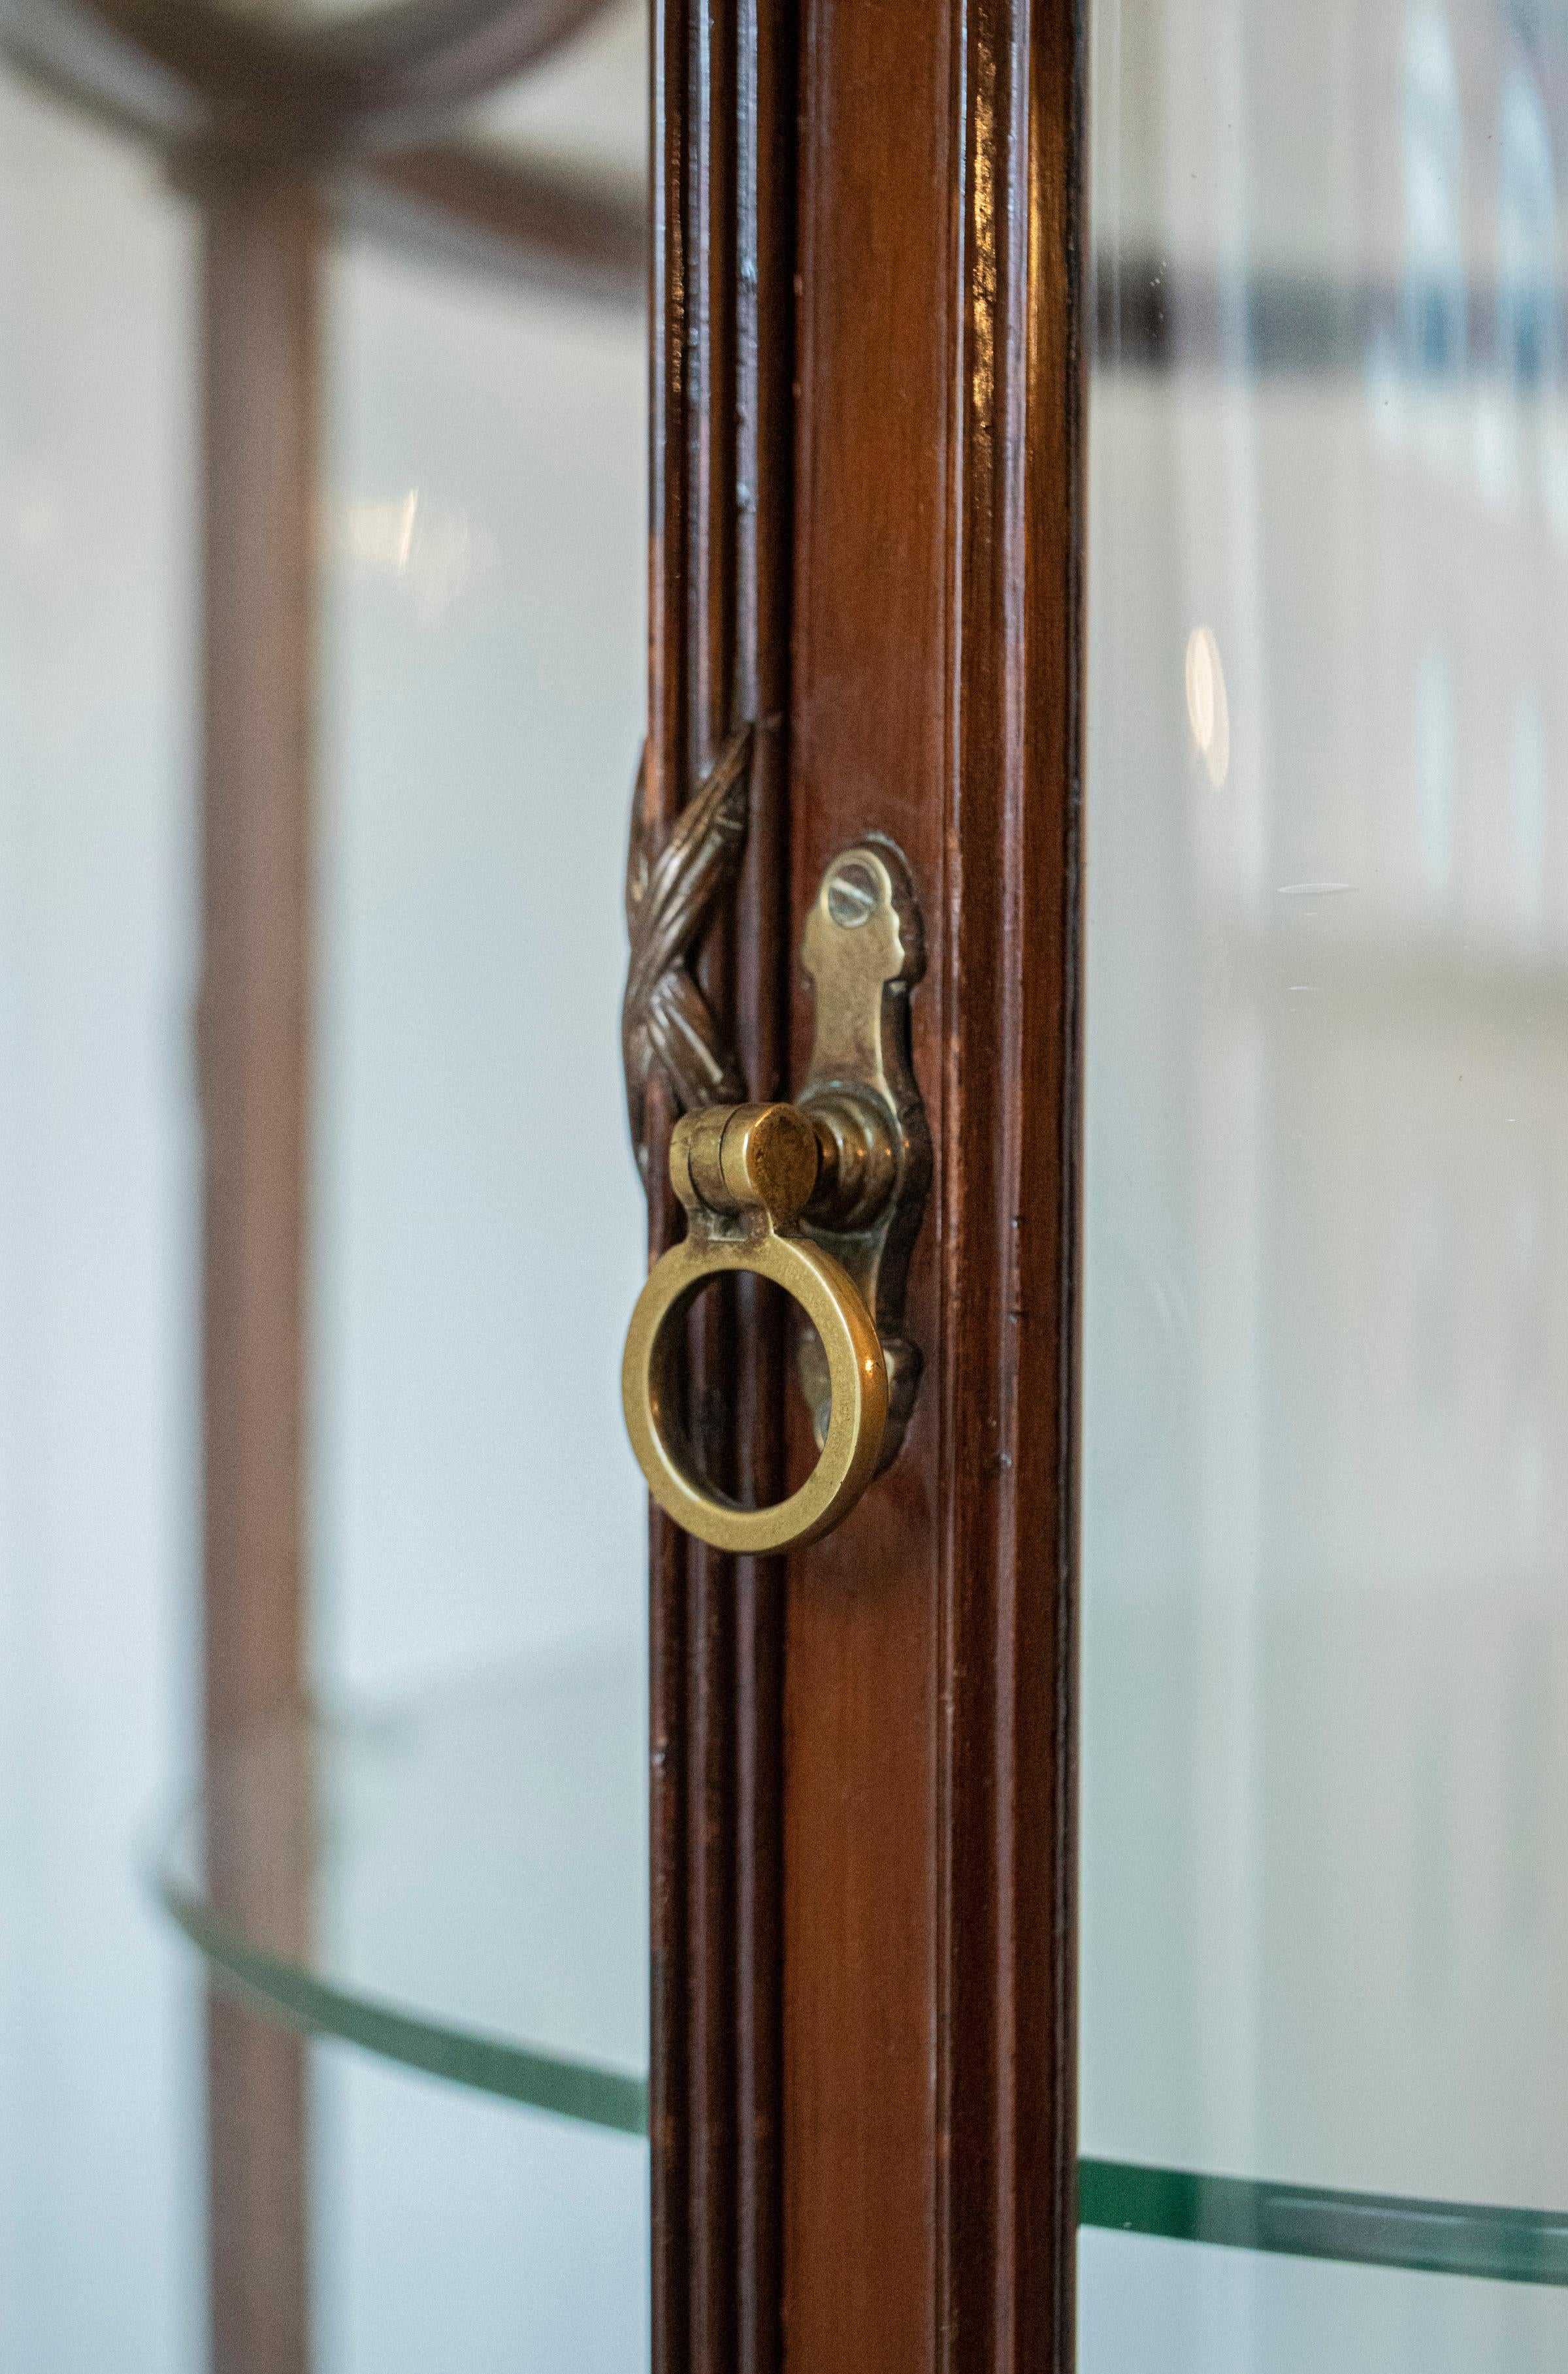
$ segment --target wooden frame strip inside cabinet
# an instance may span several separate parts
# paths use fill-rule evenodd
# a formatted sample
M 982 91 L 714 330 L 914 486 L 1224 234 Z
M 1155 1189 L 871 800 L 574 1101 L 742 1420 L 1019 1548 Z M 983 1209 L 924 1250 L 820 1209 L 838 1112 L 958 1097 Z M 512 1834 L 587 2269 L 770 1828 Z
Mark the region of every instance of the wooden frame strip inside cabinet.
M 203 181 L 204 580 L 203 957 L 199 1050 L 204 1127 L 204 1366 L 205 1722 L 209 1769 L 235 1733 L 301 1705 L 305 1655 L 306 1314 L 314 562 L 318 388 L 319 215 L 306 183 L 241 168 Z M 306 2050 L 299 2039 L 214 1997 L 207 2029 L 213 2354 L 218 2374 L 302 2374 L 308 2364 Z M 253 1900 L 269 1933 L 307 1948 L 308 1883 L 301 1862 L 296 1902 L 279 1904 L 277 1874 L 234 1827 L 219 1796 L 209 1797 L 207 1851 L 210 1899 L 245 1930 Z M 296 1816 L 307 1837 L 309 1773 L 301 1770 Z

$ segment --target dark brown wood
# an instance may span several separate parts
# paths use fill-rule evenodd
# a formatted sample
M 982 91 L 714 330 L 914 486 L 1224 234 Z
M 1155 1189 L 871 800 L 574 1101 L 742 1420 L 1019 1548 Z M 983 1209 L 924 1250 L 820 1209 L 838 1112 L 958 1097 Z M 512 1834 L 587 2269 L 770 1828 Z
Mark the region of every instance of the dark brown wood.
M 644 786 L 648 836 L 657 845 L 737 726 L 753 723 L 748 840 L 737 899 L 700 950 L 703 993 L 732 1031 L 753 1093 L 766 1093 L 783 1073 L 785 928 L 784 715 L 788 669 L 795 14 L 783 0 L 745 0 L 734 10 L 666 0 L 654 12 L 654 150 L 652 251 L 653 411 L 650 736 Z M 774 1564 L 722 1559 L 654 1518 L 652 1576 L 654 1936 L 654 2364 L 665 2374 L 767 2374 L 780 2363 L 782 1576 Z M 713 1296 L 694 1315 L 689 1365 L 694 1430 L 713 1475 L 774 1498 L 782 1456 L 783 1324 L 771 1301 Z M 673 1228 L 665 1169 L 669 1109 L 650 1138 L 651 1242 L 657 1251 Z
M 912 1277 L 912 1322 L 930 1366 L 903 1455 L 839 1534 L 792 1562 L 784 1604 L 784 1743 L 772 1733 L 781 1677 L 776 1576 L 732 1570 L 654 1522 L 654 2364 L 663 2370 L 783 2355 L 803 2369 L 1057 2369 L 1071 2365 L 1075 2222 L 1076 1492 L 1082 464 L 1082 18 L 1042 0 L 807 0 L 800 26 L 737 14 L 734 38 L 687 0 L 665 0 L 657 34 L 650 827 L 666 830 L 741 705 L 760 721 L 759 766 L 780 775 L 755 805 L 738 928 L 710 939 L 701 977 L 715 1008 L 734 1005 L 753 1093 L 788 1085 L 771 1020 L 787 1000 L 798 1076 L 811 1027 L 788 957 L 822 866 L 853 838 L 888 831 L 910 858 L 926 917 L 931 965 L 914 1002 L 916 1064 L 935 1124 L 937 1183 Z M 755 1489 L 777 1490 L 781 1415 L 803 1467 L 807 1424 L 744 1313 L 733 1344 L 720 1313 L 691 1346 L 695 1430 L 722 1463 L 726 1408 L 740 1412 L 739 1469 Z M 771 401 L 787 324 L 749 292 L 781 286 L 795 181 L 798 303 L 793 555 L 774 549 L 789 437 Z M 779 1929 L 777 1815 L 767 1780 L 783 1771 L 783 1933 Z M 749 232 L 747 193 L 767 187 L 768 235 Z M 782 1958 L 784 2084 L 771 2093 Z M 654 1245 L 672 1227 L 667 1197 L 654 1194 Z
M 735 2366 L 738 2251 L 736 1885 L 740 1847 L 737 1815 L 735 1562 L 695 1541 L 687 1549 L 688 1995 L 689 2367 L 713 2374 Z M 694 789 L 739 719 L 734 711 L 736 229 L 733 206 L 735 55 L 730 11 L 692 0 L 684 28 L 689 105 L 685 131 L 685 422 L 686 783 Z M 703 1296 L 689 1320 L 690 1421 L 706 1473 L 727 1486 L 735 1474 L 737 1347 L 735 1292 L 723 1287 Z M 699 953 L 697 973 L 713 1012 L 734 1018 L 736 909 L 727 901 L 716 911 Z
M 736 982 L 737 1043 L 751 1094 L 760 1099 L 783 1092 L 788 1059 L 789 930 L 787 746 L 793 540 L 795 258 L 798 16 L 796 0 L 738 0 L 735 109 L 737 278 L 736 347 L 736 701 L 755 724 L 750 829 L 737 906 Z M 783 2363 L 783 1852 L 784 1563 L 777 1559 L 736 1562 L 737 1880 L 736 1896 L 737 2192 L 737 2363 L 741 2374 L 777 2374 Z M 759 1506 L 784 1494 L 787 1337 L 778 1299 L 748 1278 L 739 1293 L 740 1341 L 750 1348 L 737 1377 L 738 1490 Z
M 236 1733 L 300 1703 L 305 1659 L 306 1146 L 309 1064 L 310 799 L 313 680 L 313 510 L 316 477 L 318 218 L 312 194 L 298 183 L 240 173 L 206 183 L 203 296 L 204 585 L 203 969 L 200 1028 L 205 1157 L 204 1418 L 206 1733 L 210 1764 Z M 208 2027 L 213 2358 L 219 2374 L 301 2374 L 308 2362 L 305 2062 L 299 2040 L 215 2002 Z M 252 1870 L 242 1841 L 215 1815 L 207 1847 L 213 1903 L 244 1928 L 248 1891 L 267 1880 Z
M 796 912 L 836 849 L 869 829 L 890 832 L 909 858 L 926 918 L 930 964 L 914 1000 L 914 1063 L 934 1126 L 937 1183 L 911 1275 L 911 1330 L 926 1351 L 927 1376 L 902 1457 L 838 1534 L 792 1563 L 788 1595 L 785 1836 L 785 2321 L 791 2362 L 814 2373 L 1067 2368 L 1073 2362 L 1076 1493 L 1081 485 L 1081 18 L 1054 0 L 960 0 L 914 10 L 894 0 L 808 0 L 801 114 L 800 320 L 792 805 Z M 809 1052 L 809 1011 L 796 1002 L 796 1064 Z

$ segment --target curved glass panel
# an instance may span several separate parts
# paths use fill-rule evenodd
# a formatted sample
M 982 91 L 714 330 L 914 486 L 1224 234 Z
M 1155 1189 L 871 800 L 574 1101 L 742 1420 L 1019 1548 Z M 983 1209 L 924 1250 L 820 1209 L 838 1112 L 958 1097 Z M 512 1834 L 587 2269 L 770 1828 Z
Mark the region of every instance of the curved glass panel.
M 340 20 L 385 13 L 390 0 L 218 0 L 218 5 L 228 13 L 286 23 L 304 23 Z
M 1463 0 L 1349 0 L 1303 12 L 1225 0 L 1098 0 L 1094 18 L 1093 205 L 1097 329 L 1091 426 L 1087 1358 L 1084 1463 L 1083 2150 L 1122 2170 L 1119 2223 L 1170 2236 L 1156 2198 L 1201 2200 L 1232 2242 L 1291 2252 L 1306 2232 L 1395 2236 L 1457 2215 L 1470 2239 L 1448 2263 L 1487 2273 L 1491 2211 L 1511 2211 L 1525 2257 L 1568 2210 L 1568 1514 L 1553 1454 L 1568 1415 L 1568 377 L 1564 362 L 1561 195 L 1568 127 L 1568 28 L 1559 12 Z M 1171 2367 L 1363 2362 L 1274 2354 L 1263 2309 L 1226 2355 L 1159 2354 Z M 1497 2272 L 1557 2283 L 1561 2240 Z M 1086 2368 L 1122 2364 L 1106 2341 L 1086 2321 Z M 1501 2306 L 1487 2363 L 1512 2357 Z M 1401 2342 L 1380 2366 L 1431 2365 Z
M 230 641 L 289 657 L 248 715 L 260 738 L 314 691 L 310 1603 L 306 1682 L 326 1704 L 414 1704 L 420 1716 L 251 1735 L 217 1753 L 168 1889 L 209 1957 L 205 1967 L 147 1897 L 147 1819 L 202 1762 L 201 1158 L 195 1039 L 204 697 L 233 697 L 203 659 L 203 534 L 201 466 L 259 449 L 221 406 L 250 385 L 203 362 L 221 275 L 204 273 L 203 194 L 172 188 L 163 163 L 4 74 L 0 89 L 0 2366 L 60 2374 L 187 2374 L 244 2361 L 349 2374 L 515 2367 L 636 2368 L 648 2353 L 643 1498 L 617 1405 L 620 1334 L 642 1273 L 643 1214 L 618 1069 L 624 837 L 643 712 L 647 356 L 638 302 L 582 299 L 575 251 L 558 240 L 550 293 L 533 286 L 529 225 L 500 206 L 479 243 L 333 234 L 307 259 L 297 213 L 263 205 L 244 257 L 320 300 L 319 668 L 255 594 Z M 277 1695 L 294 1620 L 289 1571 L 268 1613 L 234 1650 L 235 1700 Z M 280 338 L 262 416 L 309 417 L 306 347 Z M 584 1172 L 569 1229 L 538 1154 L 570 1112 Z M 291 921 L 278 881 L 238 901 L 231 946 Z M 276 1241 L 250 1274 L 264 1304 L 290 1263 Z M 301 2054 L 277 2017 L 323 2035 Z
M 619 1407 L 621 1336 L 643 1272 L 642 1190 L 629 1144 L 619 1061 L 625 834 L 641 741 L 644 665 L 646 344 L 642 315 L 354 242 L 344 243 L 329 275 L 327 552 L 320 838 L 315 1241 L 316 1644 L 323 1684 L 384 1695 L 564 1642 L 644 1636 L 645 1500 Z M 570 1207 L 545 1149 L 569 1126 L 575 1153 Z
M 195 1346 L 199 1192 L 190 1018 L 195 987 L 195 221 L 149 159 L 0 74 L 0 2365 L 71 2373 L 196 2374 L 203 2273 L 200 1995 L 195 1969 L 137 1885 L 138 1825 L 192 1754 L 191 1675 L 197 1651 Z
M 1338 2264 L 1323 2259 L 1091 2230 L 1080 2237 L 1079 2259 L 1079 2360 L 1080 2368 L 1116 2374 L 1387 2374 L 1390 2368 L 1424 2374 L 1476 2374 L 1480 2368 L 1514 2374 L 1554 2374 L 1568 2349 L 1568 2296 L 1560 2291 L 1401 2266 Z
M 637 202 L 645 200 L 648 170 L 650 11 L 647 0 L 611 0 L 583 31 L 472 111 L 466 120 L 469 137 L 537 162 L 552 164 L 617 188 Z
M 646 2121 L 647 1906 L 643 1660 L 633 1650 L 508 1674 L 404 1708 L 326 1722 L 282 1723 L 235 1743 L 210 1768 L 202 1795 L 180 1818 L 158 1863 L 159 1891 L 194 1942 L 258 2004 L 292 2024 L 345 2039 L 419 2069 L 595 2125 L 641 2135 Z
M 466 2365 L 537 2364 L 632 2368 L 647 2359 L 645 1503 L 618 1407 L 621 1335 L 643 1271 L 643 1203 L 627 1134 L 619 1052 L 625 832 L 641 739 L 645 665 L 646 347 L 642 308 L 540 286 L 491 250 L 344 238 L 326 270 L 314 1171 L 312 1667 L 322 1704 L 413 1707 L 411 1718 L 242 1744 L 211 1776 L 204 1904 L 221 1932 L 203 1939 L 272 2009 L 471 2089 L 437 2110 L 425 2083 L 355 2054 L 335 2076 L 308 2202 L 323 2331 L 357 2334 L 349 2363 L 415 2369 L 458 2352 Z M 403 2260 L 425 2217 L 445 2237 L 438 2318 Z M 433 2121 L 429 2184 L 404 2154 Z M 573 1146 L 569 1199 L 550 1149 Z

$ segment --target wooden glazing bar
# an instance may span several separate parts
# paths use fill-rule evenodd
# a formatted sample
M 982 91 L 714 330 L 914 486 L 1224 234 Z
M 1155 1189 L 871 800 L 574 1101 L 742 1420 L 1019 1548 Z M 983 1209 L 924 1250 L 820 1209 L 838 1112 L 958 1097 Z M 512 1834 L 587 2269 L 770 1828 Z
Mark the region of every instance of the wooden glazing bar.
M 690 2159 L 690 2368 L 716 2373 L 736 2365 L 737 2153 L 736 1889 L 739 1849 L 736 1725 L 736 1562 L 697 1541 L 688 1548 L 689 1936 L 691 1944 L 688 2114 Z M 687 778 L 693 783 L 706 773 L 734 724 L 735 549 L 734 42 L 730 10 L 695 0 L 687 16 L 686 202 L 688 210 L 685 402 L 688 539 L 686 565 Z M 691 1421 L 704 1468 L 713 1480 L 733 1490 L 737 1348 L 735 1287 L 726 1281 L 701 1298 L 689 1322 Z M 734 1035 L 736 907 L 727 899 L 718 904 L 698 956 L 697 971 L 714 1013 Z
M 750 1093 L 761 1099 L 784 1094 L 788 1087 L 788 1004 L 791 972 L 787 736 L 794 437 L 795 206 L 797 12 L 794 0 L 739 0 L 736 75 L 737 328 L 736 333 L 737 709 L 755 723 L 749 830 L 739 885 L 736 977 L 737 1045 Z M 782 2304 L 783 1805 L 784 1560 L 737 1560 L 735 1572 L 737 1737 L 737 2363 L 742 2374 L 776 2374 L 783 2362 Z M 778 1298 L 748 1278 L 739 1291 L 740 1340 L 749 1349 L 737 1378 L 740 1497 L 760 1506 L 784 1494 L 787 1328 Z

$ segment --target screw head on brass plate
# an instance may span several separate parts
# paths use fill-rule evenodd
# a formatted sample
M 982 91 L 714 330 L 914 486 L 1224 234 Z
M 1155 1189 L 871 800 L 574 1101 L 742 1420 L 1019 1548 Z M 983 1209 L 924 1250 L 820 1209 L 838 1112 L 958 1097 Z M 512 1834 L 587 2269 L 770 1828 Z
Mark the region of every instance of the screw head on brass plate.
M 904 1332 L 909 1263 L 932 1176 L 930 1139 L 912 1062 L 910 997 L 925 967 L 922 917 L 908 866 L 890 840 L 876 837 L 841 852 L 827 867 L 806 919 L 801 960 L 817 991 L 812 1058 L 797 1099 L 825 1145 L 822 1176 L 803 1216 L 804 1230 L 848 1270 L 877 1325 L 890 1381 L 890 1413 L 879 1463 L 885 1469 L 896 1456 L 916 1400 L 923 1364 L 919 1347 Z M 796 1364 L 819 1442 L 829 1424 L 830 1382 L 816 1337 L 801 1330 Z

